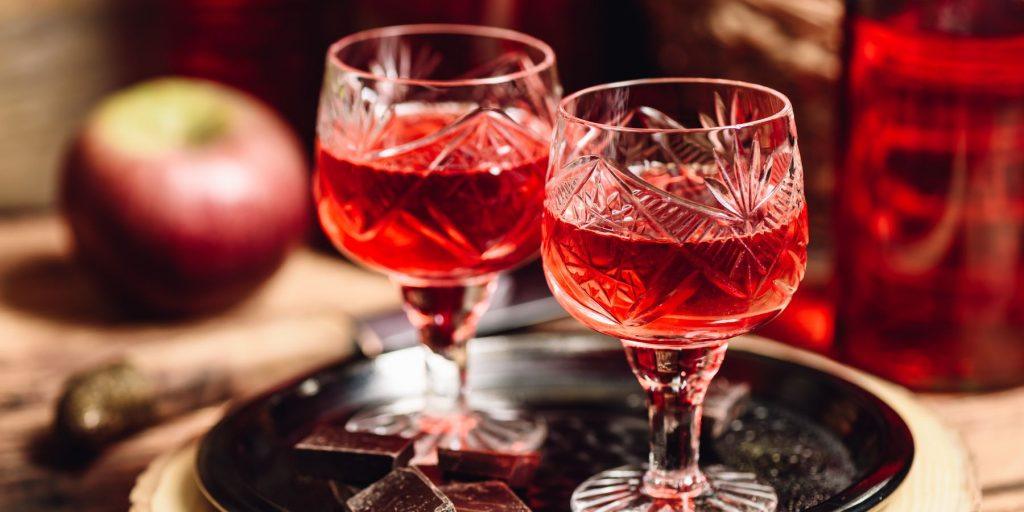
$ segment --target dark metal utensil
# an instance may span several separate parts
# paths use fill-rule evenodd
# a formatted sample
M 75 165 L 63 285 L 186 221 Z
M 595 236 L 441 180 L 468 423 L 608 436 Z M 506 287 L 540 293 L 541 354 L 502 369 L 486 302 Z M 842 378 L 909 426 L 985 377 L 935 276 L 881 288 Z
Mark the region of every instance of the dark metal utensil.
M 79 447 L 96 450 L 131 433 L 156 423 L 229 398 L 232 392 L 230 374 L 225 371 L 200 370 L 193 372 L 157 372 L 147 371 L 128 361 L 117 361 L 81 372 L 69 377 L 57 403 L 54 426 L 55 432 L 61 439 Z

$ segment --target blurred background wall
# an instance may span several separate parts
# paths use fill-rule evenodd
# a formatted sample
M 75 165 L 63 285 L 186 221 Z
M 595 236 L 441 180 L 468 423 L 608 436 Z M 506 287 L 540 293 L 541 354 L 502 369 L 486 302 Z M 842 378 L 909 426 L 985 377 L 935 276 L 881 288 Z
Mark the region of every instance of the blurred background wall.
M 358 29 L 400 23 L 450 22 L 488 24 L 515 28 L 547 40 L 558 52 L 561 77 L 567 91 L 602 82 L 656 75 L 684 75 L 730 77 L 758 82 L 785 91 L 795 101 L 812 209 L 825 214 L 830 187 L 842 9 L 842 0 L 6 0 L 0 3 L 0 162 L 0 211 L 40 210 L 52 205 L 62 148 L 88 108 L 104 94 L 133 81 L 154 75 L 181 74 L 211 78 L 248 90 L 280 110 L 309 143 L 324 53 L 331 41 Z M 815 235 L 827 235 L 828 215 L 815 215 Z
M 82 117 L 101 95 L 138 76 L 138 71 L 131 69 L 146 58 L 145 47 L 132 41 L 147 41 L 132 29 L 140 26 L 124 17 L 125 10 L 109 0 L 6 0 L 0 3 L 0 146 L 0 208 L 7 210 L 43 208 L 52 202 L 55 190 L 55 176 L 64 143 Z

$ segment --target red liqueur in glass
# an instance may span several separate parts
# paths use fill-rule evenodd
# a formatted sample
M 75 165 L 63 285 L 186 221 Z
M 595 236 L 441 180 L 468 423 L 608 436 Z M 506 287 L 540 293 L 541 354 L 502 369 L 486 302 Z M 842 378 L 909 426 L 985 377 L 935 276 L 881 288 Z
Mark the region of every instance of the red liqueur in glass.
M 327 236 L 353 260 L 386 274 L 399 287 L 405 311 L 425 347 L 425 396 L 378 404 L 361 410 L 346 421 L 346 430 L 417 438 L 415 463 L 430 464 L 442 448 L 483 448 L 518 453 L 534 452 L 547 434 L 544 421 L 517 410 L 512 402 L 493 398 L 471 401 L 468 391 L 467 345 L 496 285 L 497 275 L 524 263 L 538 253 L 547 156 L 555 106 L 560 96 L 553 51 L 543 42 L 517 32 L 492 27 L 430 24 L 387 27 L 351 34 L 331 46 L 319 107 L 314 191 L 319 218 Z
M 606 84 L 575 93 L 561 103 L 546 187 L 542 249 L 545 274 L 554 295 L 571 315 L 598 332 L 621 339 L 629 363 L 647 397 L 651 452 L 646 467 L 613 467 L 581 483 L 569 501 L 574 512 L 676 512 L 775 511 L 778 502 L 774 490 L 751 474 L 721 466 L 699 467 L 699 438 L 705 394 L 725 356 L 727 340 L 762 326 L 787 307 L 805 272 L 808 235 L 802 168 L 791 104 L 782 94 L 754 84 L 708 79 L 665 78 Z
M 807 227 L 806 208 L 785 223 L 772 229 L 736 237 L 706 240 L 642 239 L 625 232 L 604 232 L 592 227 L 581 227 L 549 211 L 545 212 L 544 223 L 547 242 L 544 247 L 548 261 L 561 262 L 551 266 L 549 273 L 555 293 L 567 295 L 571 302 L 585 305 L 578 317 L 591 327 L 624 339 L 672 344 L 688 338 L 699 344 L 728 338 L 748 332 L 774 318 L 788 303 L 793 290 L 802 277 L 806 263 Z M 780 252 L 788 253 L 788 257 L 778 258 Z
M 540 230 L 539 226 L 548 146 L 501 113 L 481 110 L 467 117 L 441 111 L 427 111 L 394 118 L 386 129 L 396 146 L 370 162 L 349 158 L 323 143 L 317 146 L 317 196 L 321 223 L 334 243 L 352 257 L 381 270 L 407 278 L 458 280 L 507 270 L 526 260 L 539 246 Z

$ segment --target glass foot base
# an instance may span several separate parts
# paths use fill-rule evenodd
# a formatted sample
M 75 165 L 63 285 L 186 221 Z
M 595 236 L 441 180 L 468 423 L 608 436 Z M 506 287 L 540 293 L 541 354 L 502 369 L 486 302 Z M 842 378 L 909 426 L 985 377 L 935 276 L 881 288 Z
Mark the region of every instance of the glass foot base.
M 573 512 L 762 512 L 774 512 L 777 506 L 777 495 L 771 487 L 757 480 L 753 474 L 734 471 L 722 466 L 702 468 L 709 485 L 703 493 L 690 497 L 686 496 L 676 499 L 657 499 L 646 495 L 642 492 L 645 467 L 624 466 L 600 473 L 588 479 L 573 492 L 571 503 Z
M 471 410 L 467 412 L 444 415 L 423 412 L 423 400 L 401 402 L 363 410 L 354 415 L 346 424 L 346 429 L 355 432 L 366 432 L 382 435 L 396 435 L 416 439 L 416 456 L 412 462 L 422 464 L 437 463 L 437 448 L 482 450 L 509 453 L 523 453 L 538 449 L 546 437 L 547 427 L 544 421 L 513 410 Z

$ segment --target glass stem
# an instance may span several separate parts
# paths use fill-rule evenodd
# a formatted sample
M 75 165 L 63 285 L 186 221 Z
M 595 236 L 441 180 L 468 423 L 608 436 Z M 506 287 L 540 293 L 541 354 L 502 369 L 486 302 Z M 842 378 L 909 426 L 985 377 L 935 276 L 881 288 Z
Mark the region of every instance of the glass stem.
M 650 426 L 650 450 L 649 467 L 644 477 L 644 492 L 651 497 L 668 499 L 701 494 L 705 490 L 706 481 L 698 466 L 699 456 L 699 440 L 703 401 L 710 383 L 720 367 L 725 356 L 726 344 L 694 348 L 657 348 L 653 345 L 642 345 L 623 340 L 623 344 L 630 364 L 646 393 Z
M 448 285 L 420 285 L 400 284 L 406 313 L 411 322 L 418 330 L 422 344 L 430 350 L 426 357 L 427 388 L 426 397 L 426 413 L 444 415 L 468 410 L 467 393 L 467 343 L 474 336 L 479 318 L 486 309 L 496 281 L 493 277 L 471 283 Z

